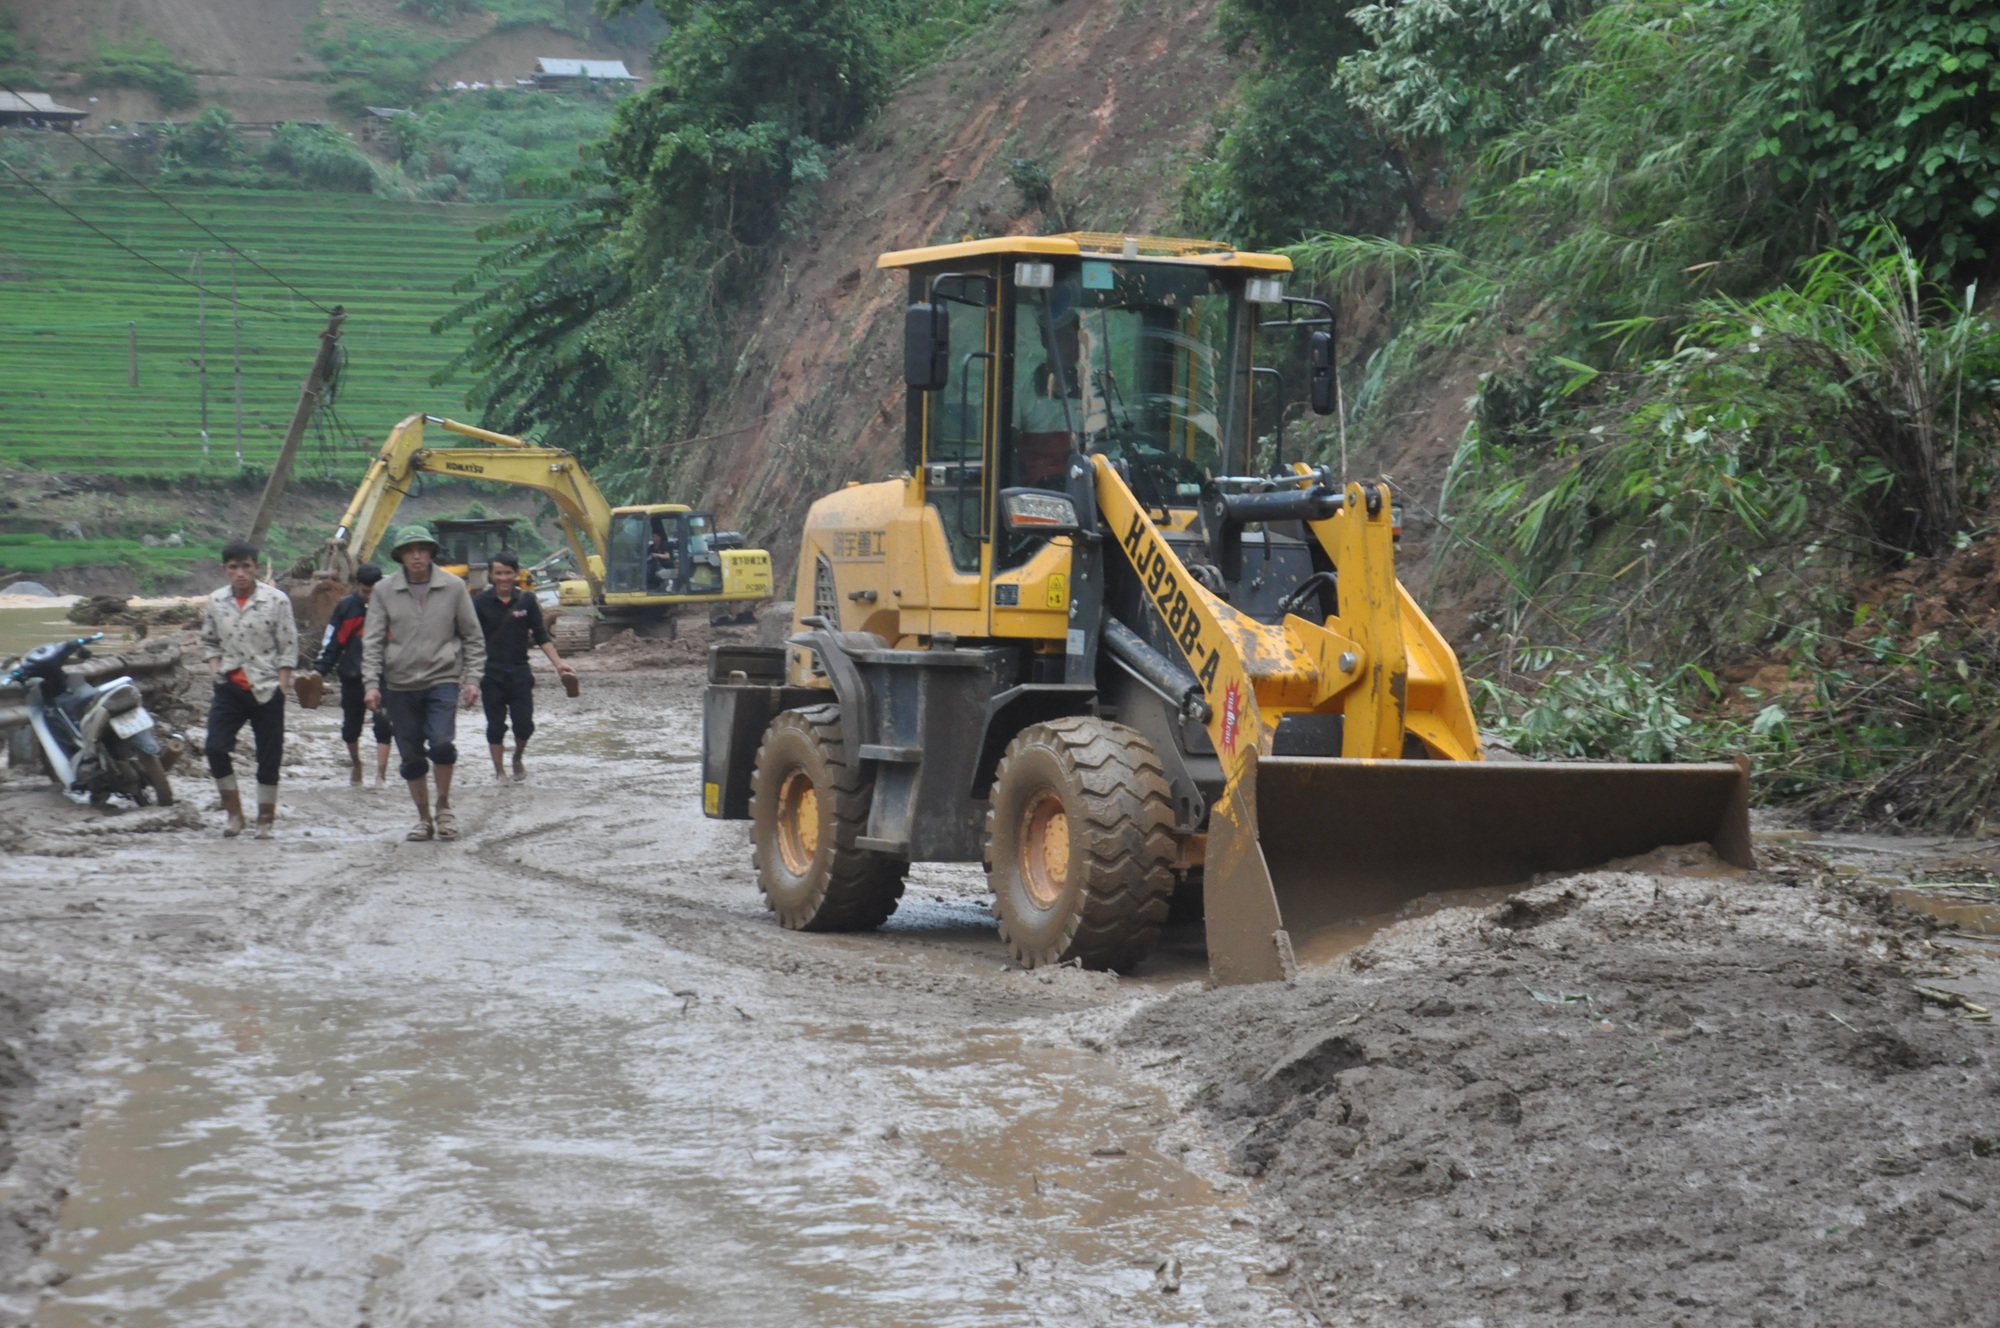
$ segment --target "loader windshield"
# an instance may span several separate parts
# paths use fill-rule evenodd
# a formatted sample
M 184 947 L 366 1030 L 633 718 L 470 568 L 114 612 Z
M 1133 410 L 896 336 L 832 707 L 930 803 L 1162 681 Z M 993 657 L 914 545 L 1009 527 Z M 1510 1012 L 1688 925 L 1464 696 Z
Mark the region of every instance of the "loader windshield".
M 1084 449 L 1127 461 L 1143 500 L 1153 506 L 1192 505 L 1204 476 L 1218 470 L 1240 402 L 1240 298 L 1232 282 L 1207 270 L 1174 264 L 1088 259 L 1058 267 L 1052 289 L 1018 289 L 1013 321 L 1009 484 L 1048 487 L 1059 484 L 1072 435 L 1081 434 Z

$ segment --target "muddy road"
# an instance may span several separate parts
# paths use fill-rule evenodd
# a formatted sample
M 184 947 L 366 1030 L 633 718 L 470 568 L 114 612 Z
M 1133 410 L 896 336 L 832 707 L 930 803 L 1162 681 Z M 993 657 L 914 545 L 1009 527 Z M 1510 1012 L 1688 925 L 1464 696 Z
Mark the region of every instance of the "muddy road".
M 1036 1324 L 1973 1323 L 2000 1295 L 1989 1253 L 2000 1208 L 2000 1085 L 1993 1028 L 1948 999 L 1992 1003 L 1994 952 L 1901 912 L 1881 884 L 1918 875 L 1895 842 L 1848 846 L 1767 835 L 1775 870 L 1750 875 L 1672 856 L 1408 920 L 1292 986 L 1205 992 L 1198 936 L 1182 935 L 1133 977 L 1013 970 L 996 944 L 976 869 L 919 868 L 889 929 L 869 937 L 803 937 L 777 929 L 757 901 L 742 830 L 698 815 L 698 673 L 670 647 L 590 657 L 578 702 L 545 687 L 527 785 L 493 783 L 475 725 L 463 719 L 459 843 L 410 845 L 401 787 L 352 791 L 335 759 L 337 711 L 296 711 L 276 842 L 221 841 L 209 787 L 183 773 L 184 807 L 99 815 L 18 777 L 0 784 L 0 1322 L 45 1325 Z M 1975 891 L 1961 927 L 1977 927 L 1979 864 L 1935 852 Z
M 0 1195 L 16 1250 L 0 1321 L 55 1325 L 426 1324 L 1297 1323 L 1246 1213 L 1242 1184 L 1184 1154 L 1163 1084 L 1102 1050 L 1135 999 L 1200 976 L 1198 957 L 1170 958 L 1146 981 L 1007 971 L 973 871 L 921 871 L 886 937 L 808 939 L 780 931 L 760 909 L 741 829 L 699 816 L 695 673 L 597 670 L 574 705 L 547 687 L 527 785 L 497 785 L 463 722 L 459 844 L 403 844 L 410 813 L 401 786 L 355 792 L 335 765 L 337 710 L 296 711 L 276 842 L 217 838 L 211 790 L 182 775 L 185 807 L 102 817 L 18 778 L 0 787 L 0 818 L 39 827 L 8 844 L 0 942 L 17 1054 L 40 1087 L 13 1115 L 21 1156 Z M 56 1230 L 30 1261 L 23 1236 L 53 1216 Z M 1177 1259 L 1179 1291 L 1163 1291 L 1156 1268 Z

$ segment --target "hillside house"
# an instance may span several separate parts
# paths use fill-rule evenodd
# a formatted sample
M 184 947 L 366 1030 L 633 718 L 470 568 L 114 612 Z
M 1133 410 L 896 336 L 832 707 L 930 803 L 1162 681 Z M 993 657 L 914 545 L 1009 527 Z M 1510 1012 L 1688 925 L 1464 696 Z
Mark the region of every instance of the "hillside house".
M 0 91 L 0 128 L 41 128 L 72 132 L 83 124 L 89 113 L 58 104 L 48 94 L 36 92 L 20 93 Z
M 610 60 L 544 57 L 537 59 L 533 76 L 533 85 L 537 90 L 556 91 L 579 91 L 594 86 L 636 86 L 640 80 L 629 71 L 622 60 Z

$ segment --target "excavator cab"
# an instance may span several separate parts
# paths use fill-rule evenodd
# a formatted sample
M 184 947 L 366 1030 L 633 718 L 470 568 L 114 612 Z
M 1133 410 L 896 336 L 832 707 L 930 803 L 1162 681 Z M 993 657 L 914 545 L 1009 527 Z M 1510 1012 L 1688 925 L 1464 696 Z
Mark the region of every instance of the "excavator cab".
M 748 591 L 742 583 L 747 569 L 729 555 L 743 548 L 740 535 L 717 531 L 713 513 L 694 511 L 681 504 L 618 508 L 612 513 L 606 571 L 607 602 L 628 602 L 612 596 L 663 598 L 713 598 L 730 590 Z M 761 593 L 769 593 L 767 564 Z
M 1435 891 L 1510 884 L 1672 845 L 1706 841 L 1727 862 L 1750 864 L 1745 767 L 1488 763 L 1456 655 L 1395 577 L 1396 506 L 1387 484 L 1354 482 L 1291 458 L 1254 426 L 1294 404 L 1258 347 L 1303 351 L 1305 404 L 1330 412 L 1335 327 L 1329 306 L 1285 292 L 1289 260 L 1198 240 L 1077 234 L 993 239 L 883 255 L 879 266 L 906 274 L 904 475 L 820 498 L 803 530 L 794 632 L 784 647 L 717 646 L 705 711 L 704 798 L 708 815 L 750 819 L 760 889 L 784 925 L 813 931 L 873 927 L 893 912 L 911 861 L 983 861 L 1003 938 L 1020 963 L 1130 968 L 1151 950 L 1177 894 L 1204 916 L 1211 970 L 1219 982 L 1284 978 L 1322 935 Z

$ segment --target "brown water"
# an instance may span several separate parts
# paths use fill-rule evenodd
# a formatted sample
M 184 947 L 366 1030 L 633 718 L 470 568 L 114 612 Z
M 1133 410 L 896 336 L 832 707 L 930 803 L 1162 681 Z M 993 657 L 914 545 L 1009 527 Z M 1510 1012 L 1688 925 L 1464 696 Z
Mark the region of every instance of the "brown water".
M 0 607 L 0 658 L 19 654 L 40 644 L 69 637 L 85 636 L 105 630 L 105 644 L 112 646 L 129 639 L 129 632 L 114 628 L 83 627 L 66 620 L 67 605 L 50 606 Z
M 2000 887 L 1953 886 L 1929 883 L 1895 887 L 1891 892 L 1896 900 L 1907 907 L 1928 913 L 1958 930 L 1975 935 L 2000 938 Z

